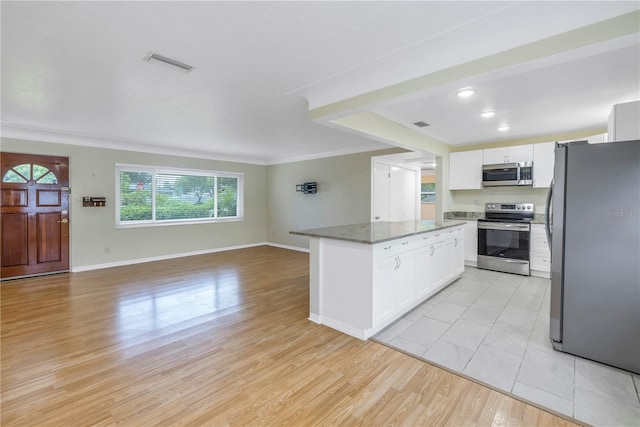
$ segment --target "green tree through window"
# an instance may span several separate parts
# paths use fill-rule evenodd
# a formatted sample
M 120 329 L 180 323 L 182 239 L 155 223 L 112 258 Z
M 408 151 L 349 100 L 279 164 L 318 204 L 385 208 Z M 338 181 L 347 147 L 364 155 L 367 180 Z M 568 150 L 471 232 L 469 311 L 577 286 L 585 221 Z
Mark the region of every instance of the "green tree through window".
M 223 219 L 242 219 L 242 198 L 243 174 L 192 171 L 188 170 L 174 171 L 166 171 L 150 168 L 146 170 L 129 168 L 125 166 L 118 166 L 118 187 L 119 192 L 118 219 L 119 225 L 150 224 L 167 222 L 212 221 Z

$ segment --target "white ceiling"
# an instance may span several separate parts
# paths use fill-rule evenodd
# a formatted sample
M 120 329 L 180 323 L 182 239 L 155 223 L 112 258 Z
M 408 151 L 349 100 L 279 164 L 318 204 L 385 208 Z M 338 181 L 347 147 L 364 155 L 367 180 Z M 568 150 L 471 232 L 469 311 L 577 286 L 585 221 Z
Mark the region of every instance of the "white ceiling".
M 302 2 L 212 2 L 5 2 L 1 2 L 2 131 L 4 136 L 245 161 L 266 164 L 388 147 L 379 141 L 310 122 L 308 110 L 501 52 L 640 9 L 638 1 L 536 2 Z M 433 87 L 428 91 L 359 107 L 406 125 L 421 119 L 432 125 L 418 131 L 452 145 L 468 144 L 604 127 L 612 104 L 640 99 L 640 36 L 636 33 L 592 45 Z M 194 65 L 194 71 L 185 73 L 142 60 L 151 51 Z M 478 95 L 462 103 L 452 93 L 462 84 L 475 87 Z M 492 121 L 480 120 L 479 110 L 490 107 L 499 112 Z M 496 135 L 495 126 L 505 120 L 512 126 L 508 134 Z

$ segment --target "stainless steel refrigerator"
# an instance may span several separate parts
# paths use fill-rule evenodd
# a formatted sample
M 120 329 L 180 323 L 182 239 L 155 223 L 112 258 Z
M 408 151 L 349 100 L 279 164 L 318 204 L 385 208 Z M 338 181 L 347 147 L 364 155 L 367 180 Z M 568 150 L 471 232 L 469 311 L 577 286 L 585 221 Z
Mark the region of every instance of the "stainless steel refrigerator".
M 550 338 L 555 349 L 640 374 L 640 141 L 629 141 L 593 144 L 582 141 L 557 145 L 555 149 L 554 179 L 547 200 L 547 230 L 551 253 Z

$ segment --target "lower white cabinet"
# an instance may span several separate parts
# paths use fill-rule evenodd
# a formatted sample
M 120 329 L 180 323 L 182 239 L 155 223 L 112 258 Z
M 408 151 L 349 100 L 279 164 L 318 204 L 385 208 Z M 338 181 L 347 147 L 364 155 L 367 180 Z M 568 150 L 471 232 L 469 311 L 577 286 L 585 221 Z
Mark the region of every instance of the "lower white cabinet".
M 477 221 L 467 221 L 464 227 L 464 264 L 475 267 L 477 266 L 477 242 L 478 238 Z
M 311 319 L 361 339 L 367 339 L 388 325 L 460 276 L 464 269 L 464 227 L 459 225 L 374 245 L 369 245 L 323 238 L 319 239 L 317 259 L 312 253 L 311 267 L 312 282 L 317 281 L 319 292 L 318 313 L 311 313 Z
M 411 308 L 416 298 L 417 294 L 416 284 L 417 280 L 415 267 L 416 265 L 416 255 L 415 250 L 398 255 L 398 261 L 396 289 L 397 289 L 397 310 L 401 311 Z
M 550 277 L 550 253 L 544 224 L 532 224 L 531 227 L 530 263 L 531 275 L 542 277 Z
M 373 324 L 379 324 L 385 322 L 394 315 L 396 308 L 396 288 L 398 284 L 397 257 L 392 257 L 379 260 L 375 263 L 374 269 L 373 292 L 373 303 L 372 310 Z

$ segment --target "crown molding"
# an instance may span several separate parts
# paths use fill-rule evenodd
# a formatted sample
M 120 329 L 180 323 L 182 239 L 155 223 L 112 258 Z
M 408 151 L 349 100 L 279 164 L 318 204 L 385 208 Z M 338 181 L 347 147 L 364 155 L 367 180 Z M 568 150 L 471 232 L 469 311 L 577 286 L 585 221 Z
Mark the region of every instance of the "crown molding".
M 263 159 L 238 156 L 232 156 L 219 153 L 205 152 L 175 147 L 170 147 L 146 144 L 130 140 L 117 140 L 82 134 L 70 133 L 15 124 L 2 123 L 0 127 L 2 137 L 38 141 L 87 147 L 100 148 L 147 153 L 214 160 L 249 164 L 264 165 L 268 163 Z

